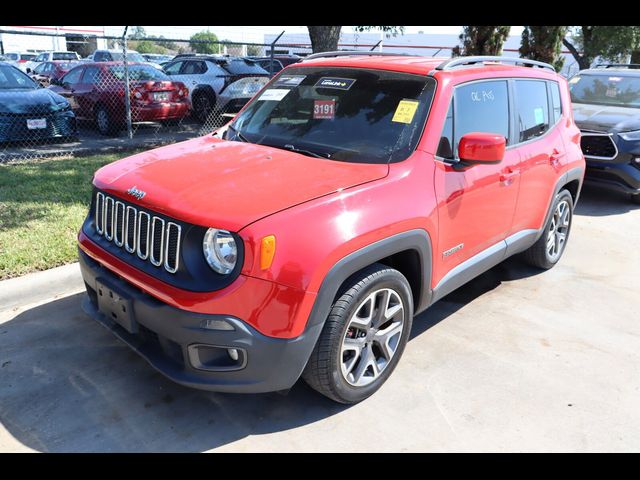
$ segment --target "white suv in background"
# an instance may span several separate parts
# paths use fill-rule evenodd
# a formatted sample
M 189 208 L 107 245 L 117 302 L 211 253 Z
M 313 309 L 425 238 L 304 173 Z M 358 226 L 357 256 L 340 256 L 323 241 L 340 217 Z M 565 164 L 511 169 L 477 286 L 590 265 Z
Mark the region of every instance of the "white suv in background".
M 122 49 L 109 49 L 107 50 L 96 50 L 92 55 L 92 60 L 95 62 L 109 62 L 113 61 L 118 62 L 122 62 L 124 58 Z M 132 50 L 127 50 L 127 61 L 128 63 L 132 62 L 146 64 L 154 67 L 158 69 L 162 69 L 162 66 L 157 63 L 147 61 L 139 52 Z
M 208 55 L 180 55 L 164 65 L 163 70 L 174 80 L 183 82 L 188 88 L 195 115 L 201 122 L 205 122 L 213 111 L 218 114 L 227 113 L 237 113 L 269 80 L 269 73 L 253 61 L 240 57 Z
M 73 51 L 49 51 L 39 53 L 34 59 L 25 63 L 25 71 L 29 72 L 34 70 L 40 63 L 51 61 L 77 61 L 81 59 L 78 53 Z

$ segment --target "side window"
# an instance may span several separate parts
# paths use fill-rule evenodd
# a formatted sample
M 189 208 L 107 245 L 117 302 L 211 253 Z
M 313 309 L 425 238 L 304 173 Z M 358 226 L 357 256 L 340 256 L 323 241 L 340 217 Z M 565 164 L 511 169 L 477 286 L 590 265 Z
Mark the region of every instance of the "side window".
M 42 74 L 44 71 L 46 64 L 40 64 L 32 71 L 37 74 Z
M 519 131 L 519 141 L 523 142 L 542 135 L 549 129 L 549 117 L 547 91 L 545 81 L 533 80 L 516 80 L 515 84 L 516 88 L 517 114 L 517 120 Z
M 453 150 L 453 101 L 452 99 L 448 110 L 436 155 L 442 158 L 449 159 L 454 159 Z
M 98 67 L 90 67 L 92 66 L 85 68 L 85 72 L 83 76 L 83 83 L 90 84 L 94 84 L 98 83 L 97 80 L 100 70 Z
M 461 137 L 470 132 L 479 132 L 499 134 L 505 137 L 508 144 L 509 134 L 509 99 L 507 81 L 488 81 L 486 82 L 476 82 L 456 88 L 454 98 L 455 104 L 453 153 L 457 152 L 457 146 Z
M 106 52 L 96 52 L 94 55 L 94 61 L 99 62 L 105 61 L 109 61 L 110 59 L 110 55 Z
M 205 62 L 201 61 L 188 61 L 182 73 L 185 74 L 201 74 L 206 72 L 207 70 Z
M 40 54 L 36 57 L 35 62 L 42 62 L 46 60 L 46 54 L 42 53 L 44 54 Z
M 73 69 L 63 77 L 62 82 L 72 84 L 70 85 L 76 84 L 79 82 L 82 72 L 85 69 L 81 68 L 76 68 L 74 69 Z
M 208 70 L 207 70 L 209 74 L 221 75 L 225 75 L 227 74 L 225 70 L 221 67 L 213 62 L 207 61 L 206 64 L 208 68 Z
M 552 105 L 552 121 L 554 125 L 560 118 L 562 114 L 562 106 L 560 93 L 559 86 L 557 82 L 548 82 L 551 95 Z
M 180 71 L 181 68 L 184 63 L 185 62 L 179 61 L 166 66 L 164 69 L 165 73 L 169 75 L 177 75 Z

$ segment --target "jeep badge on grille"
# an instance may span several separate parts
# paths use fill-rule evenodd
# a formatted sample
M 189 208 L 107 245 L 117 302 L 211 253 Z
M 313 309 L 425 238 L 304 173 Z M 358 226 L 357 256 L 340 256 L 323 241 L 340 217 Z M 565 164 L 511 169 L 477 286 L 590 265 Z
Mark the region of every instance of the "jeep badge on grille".
M 141 190 L 137 189 L 137 186 L 134 186 L 129 189 L 126 193 L 140 200 L 146 195 L 146 192 L 145 192 Z

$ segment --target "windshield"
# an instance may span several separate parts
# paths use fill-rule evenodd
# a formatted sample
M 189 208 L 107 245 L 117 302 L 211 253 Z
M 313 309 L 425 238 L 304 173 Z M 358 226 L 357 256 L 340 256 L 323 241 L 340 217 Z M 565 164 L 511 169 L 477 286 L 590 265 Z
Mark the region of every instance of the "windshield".
M 624 106 L 634 108 L 640 108 L 640 76 L 626 76 L 613 74 L 607 75 L 576 75 L 569 80 L 572 102 L 590 104 L 616 106 Z
M 127 51 L 127 62 L 146 62 L 145 58 L 139 53 L 135 52 Z M 123 55 L 121 51 L 111 52 L 111 57 L 113 61 L 123 61 L 124 59 Z
M 166 81 L 170 79 L 165 73 L 149 65 L 131 65 L 128 67 L 129 75 L 129 79 L 133 81 L 147 81 L 151 80 L 156 81 Z M 109 70 L 120 80 L 124 79 L 124 66 L 110 66 Z
M 16 68 L 14 67 L 4 65 L 0 65 L 0 90 L 13 89 L 34 89 L 38 88 L 38 84 L 35 82 L 28 76 Z
M 334 160 L 362 163 L 383 163 L 401 161 L 410 155 L 420 138 L 435 88 L 435 82 L 431 77 L 387 71 L 349 68 L 297 67 L 288 69 L 285 74 L 281 74 L 235 118 L 229 131 L 229 138 L 293 150 L 300 150 Z
M 225 61 L 219 64 L 232 75 L 251 74 L 264 75 L 268 75 L 268 72 L 265 70 L 258 64 L 252 61 L 244 59 L 230 59 Z
M 52 60 L 77 60 L 78 58 L 77 54 L 74 52 L 54 52 L 52 55 Z

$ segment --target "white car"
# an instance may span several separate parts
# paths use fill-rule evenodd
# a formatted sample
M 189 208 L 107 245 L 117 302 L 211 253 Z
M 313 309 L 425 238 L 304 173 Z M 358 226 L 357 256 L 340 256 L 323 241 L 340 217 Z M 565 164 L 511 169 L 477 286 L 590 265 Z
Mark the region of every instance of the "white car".
M 181 81 L 187 86 L 195 115 L 202 122 L 206 122 L 212 112 L 231 113 L 238 112 L 269 80 L 269 74 L 255 62 L 241 57 L 218 56 L 212 55 L 180 55 L 164 65 L 163 69 L 172 80 Z
M 81 59 L 78 53 L 73 51 L 49 51 L 39 53 L 34 59 L 25 63 L 25 68 L 24 70 L 28 73 L 34 70 L 40 63 L 50 61 L 77 61 Z
M 118 61 L 122 62 L 124 58 L 122 49 L 110 49 L 106 50 L 96 50 L 92 55 L 93 61 L 98 62 L 105 62 Z M 127 50 L 127 62 L 132 62 L 150 65 L 161 70 L 162 66 L 157 63 L 147 61 L 139 52 L 132 50 Z
M 9 52 L 3 55 L 6 59 L 6 61 L 14 65 L 24 72 L 26 73 L 27 64 L 31 61 L 35 59 L 38 54 L 35 53 Z

